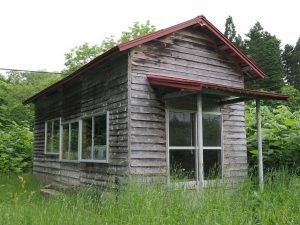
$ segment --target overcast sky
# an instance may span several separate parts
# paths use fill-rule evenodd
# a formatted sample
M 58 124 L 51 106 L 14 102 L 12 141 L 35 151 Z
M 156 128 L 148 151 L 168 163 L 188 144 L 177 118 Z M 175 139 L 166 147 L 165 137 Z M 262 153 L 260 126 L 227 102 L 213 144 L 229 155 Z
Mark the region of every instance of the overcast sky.
M 248 32 L 255 22 L 259 21 L 266 30 L 275 35 L 282 41 L 282 45 L 288 43 L 294 45 L 300 36 L 300 12 L 299 14 L 300 4 L 299 0 L 272 1 L 262 0 L 205 0 L 128 0 L 124 1 L 108 0 L 33 0 L 0 0 L 0 68 L 9 68 L 35 70 L 59 71 L 64 68 L 64 54 L 74 47 L 87 42 L 91 44 L 98 44 L 106 37 L 112 35 L 117 37 L 136 21 L 144 22 L 148 20 L 159 29 L 165 28 L 195 17 L 202 14 L 223 32 L 225 21 L 228 15 L 232 15 L 238 33 L 243 34 Z

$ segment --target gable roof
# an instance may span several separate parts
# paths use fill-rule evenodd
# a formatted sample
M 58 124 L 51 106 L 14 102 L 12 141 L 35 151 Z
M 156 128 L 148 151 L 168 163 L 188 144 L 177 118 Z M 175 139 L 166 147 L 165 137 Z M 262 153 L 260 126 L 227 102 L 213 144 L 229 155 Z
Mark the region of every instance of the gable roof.
M 224 35 L 212 24 L 202 15 L 200 15 L 192 19 L 178 24 L 165 29 L 160 30 L 130 41 L 117 45 L 108 51 L 97 57 L 74 72 L 68 76 L 61 80 L 55 83 L 31 97 L 24 101 L 23 104 L 28 104 L 34 101 L 41 96 L 46 93 L 66 83 L 83 74 L 88 70 L 94 66 L 107 60 L 113 56 L 121 52 L 124 52 L 134 47 L 153 40 L 167 35 L 182 29 L 195 25 L 199 25 L 203 28 L 205 28 L 209 31 L 218 39 L 218 43 L 216 43 L 220 50 L 225 51 L 232 56 L 237 58 L 241 62 L 241 66 L 244 71 L 248 71 L 252 72 L 255 78 L 264 78 L 265 75 L 263 71 L 253 62 L 240 50 Z

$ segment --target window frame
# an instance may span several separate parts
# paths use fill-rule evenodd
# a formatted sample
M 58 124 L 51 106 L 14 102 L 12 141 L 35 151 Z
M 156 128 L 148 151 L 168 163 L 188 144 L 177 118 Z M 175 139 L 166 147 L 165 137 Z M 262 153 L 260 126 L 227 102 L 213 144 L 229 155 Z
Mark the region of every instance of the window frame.
M 207 115 L 215 115 L 220 116 L 221 128 L 221 135 L 220 146 L 204 146 L 204 142 L 202 142 L 202 154 L 204 157 L 204 150 L 208 151 L 211 150 L 216 150 L 220 151 L 221 159 L 221 178 L 212 180 L 206 180 L 204 177 L 204 161 L 203 164 L 203 177 L 204 183 L 206 186 L 218 182 L 223 181 L 224 160 L 223 141 L 223 117 L 222 112 L 217 112 L 205 111 L 201 113 L 203 114 L 202 115 L 206 114 Z M 202 138 L 203 136 L 203 126 L 202 128 Z M 201 116 L 202 118 L 202 125 L 203 123 L 203 116 Z
M 61 117 L 57 117 L 50 120 L 46 120 L 44 126 L 44 154 L 47 155 L 60 155 L 60 146 L 61 128 L 60 130 L 61 122 Z M 54 121 L 59 121 L 59 131 L 58 129 L 59 134 L 59 138 L 58 142 L 59 144 L 58 148 L 58 152 L 53 152 L 53 137 L 54 131 L 53 127 Z M 52 152 L 48 152 L 47 149 L 48 140 L 47 135 L 48 126 L 48 122 L 52 122 L 51 139 Z
M 167 172 L 167 181 L 168 185 L 181 186 L 183 185 L 189 187 L 194 187 L 199 186 L 206 187 L 210 185 L 213 185 L 217 183 L 222 183 L 224 179 L 224 162 L 223 131 L 223 124 L 224 124 L 222 111 L 218 112 L 212 111 L 203 111 L 203 100 L 202 102 L 203 96 L 199 93 L 197 99 L 198 105 L 197 103 L 197 109 L 193 110 L 180 109 L 175 107 L 165 107 L 166 125 L 166 138 Z M 178 149 L 185 150 L 181 147 L 174 146 L 170 146 L 169 133 L 169 112 L 188 112 L 195 113 L 196 117 L 195 125 L 197 130 L 195 132 L 196 136 L 196 140 L 195 147 L 187 147 L 186 151 L 187 150 L 196 149 L 195 159 L 196 161 L 196 176 L 195 181 L 191 181 L 172 183 L 170 175 L 170 151 Z M 221 118 L 221 146 L 203 146 L 203 114 L 219 115 Z M 204 177 L 204 164 L 203 160 L 204 150 L 221 150 L 221 178 L 212 180 L 206 180 Z M 200 107 L 198 107 L 199 103 Z
M 109 111 L 107 111 L 105 112 L 95 113 L 88 115 L 83 116 L 80 120 L 81 120 L 81 126 L 80 131 L 81 129 L 80 136 L 80 151 L 79 158 L 80 162 L 95 163 L 108 163 L 109 161 Z M 82 159 L 82 130 L 83 120 L 86 119 L 92 118 L 92 138 L 93 142 L 92 146 L 94 147 L 94 133 L 95 129 L 94 128 L 95 122 L 95 117 L 99 116 L 103 116 L 101 115 L 106 115 L 106 158 L 105 160 L 93 159 Z
M 176 185 L 183 185 L 194 186 L 197 184 L 198 176 L 199 176 L 198 172 L 199 168 L 198 157 L 198 145 L 197 138 L 198 134 L 197 115 L 197 110 L 180 109 L 172 107 L 168 108 L 166 108 L 166 112 L 167 134 L 167 157 L 168 183 L 171 184 L 171 180 L 170 161 L 170 151 L 176 150 L 180 150 L 185 151 L 194 150 L 195 152 L 195 180 L 189 181 L 176 182 Z M 195 122 L 195 129 L 194 133 L 195 137 L 195 145 L 193 146 L 170 146 L 170 142 L 169 137 L 170 132 L 169 113 L 172 112 L 176 112 L 180 113 L 183 112 L 187 112 L 193 114 Z
M 59 156 L 59 160 L 63 162 L 70 162 L 75 163 L 80 162 L 80 154 L 81 148 L 80 150 L 81 137 L 80 132 L 81 134 L 81 120 L 79 119 L 72 119 L 74 120 L 70 120 L 62 122 L 61 121 L 60 128 L 60 142 L 59 146 L 60 146 Z M 69 159 L 70 150 L 69 145 L 70 147 L 70 137 L 71 133 L 70 132 L 71 124 L 78 122 L 78 155 L 77 160 L 73 160 Z M 68 126 L 68 159 L 64 159 L 62 158 L 63 136 L 63 126 L 67 124 Z

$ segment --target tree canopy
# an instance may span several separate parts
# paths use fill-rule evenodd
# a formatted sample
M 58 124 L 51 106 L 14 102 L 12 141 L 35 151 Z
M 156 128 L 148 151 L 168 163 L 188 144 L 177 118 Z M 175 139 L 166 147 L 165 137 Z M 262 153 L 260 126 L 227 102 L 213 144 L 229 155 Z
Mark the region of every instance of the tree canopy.
M 288 44 L 284 46 L 284 50 L 282 54 L 282 58 L 283 62 L 285 77 L 287 83 L 294 86 L 298 89 L 300 90 L 300 38 L 299 38 L 295 46 Z
M 239 48 L 243 51 L 245 50 L 245 49 L 244 45 L 243 40 L 240 34 L 237 34 L 234 22 L 233 23 L 233 19 L 230 15 L 226 20 L 225 27 L 224 35 L 231 41 Z
M 117 45 L 117 44 L 124 43 L 131 40 L 145 35 L 155 31 L 156 30 L 155 26 L 150 24 L 150 21 L 146 21 L 146 23 L 144 24 L 137 22 L 134 23 L 132 27 L 129 27 L 129 31 L 123 31 L 119 39 L 116 39 L 112 36 L 106 38 L 102 41 L 100 45 L 89 45 L 88 43 L 84 43 L 83 45 L 73 48 L 70 52 L 65 54 L 65 65 L 66 67 L 63 72 L 64 76 L 66 76 L 71 73 L 75 71 L 85 64 L 87 63 L 97 56 L 107 51 Z
M 265 72 L 266 76 L 264 79 L 257 82 L 249 82 L 247 86 L 253 88 L 262 88 L 266 90 L 277 91 L 284 86 L 283 73 L 283 67 L 281 59 L 281 51 L 280 46 L 281 42 L 275 35 L 271 35 L 269 32 L 265 31 L 258 21 L 250 30 L 246 35 L 247 39 L 245 41 L 246 54 Z

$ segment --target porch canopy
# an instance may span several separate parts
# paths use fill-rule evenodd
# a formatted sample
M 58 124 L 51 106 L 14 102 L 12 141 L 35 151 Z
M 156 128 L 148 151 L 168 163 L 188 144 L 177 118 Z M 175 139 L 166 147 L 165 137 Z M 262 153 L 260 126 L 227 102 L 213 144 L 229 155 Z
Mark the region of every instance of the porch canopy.
M 220 104 L 229 104 L 244 101 L 255 99 L 262 99 L 285 100 L 289 100 L 290 97 L 288 95 L 276 93 L 255 90 L 218 84 L 199 81 L 179 78 L 167 76 L 155 75 L 146 75 L 150 85 L 154 86 L 165 87 L 169 87 L 179 89 L 182 93 L 182 94 L 186 93 L 187 95 L 190 91 L 194 92 L 198 92 L 210 94 L 217 94 L 227 96 L 236 97 L 224 101 L 220 101 Z
M 167 76 L 157 75 L 146 75 L 150 85 L 159 87 L 158 90 L 163 95 L 165 99 L 170 98 L 193 94 L 199 92 L 205 94 L 209 94 L 223 96 L 226 98 L 220 98 L 219 105 L 233 104 L 234 103 L 250 100 L 256 100 L 257 129 L 258 151 L 259 184 L 261 191 L 263 188 L 263 167 L 262 144 L 261 117 L 260 106 L 260 100 L 264 99 L 283 100 L 289 100 L 290 96 L 283 94 L 253 90 L 244 88 L 205 82 L 193 80 L 179 78 Z

